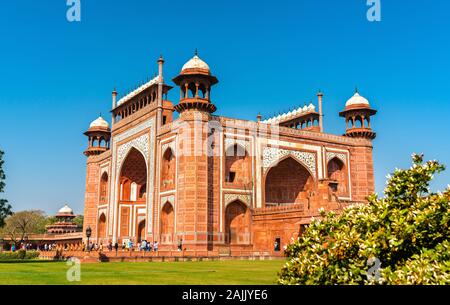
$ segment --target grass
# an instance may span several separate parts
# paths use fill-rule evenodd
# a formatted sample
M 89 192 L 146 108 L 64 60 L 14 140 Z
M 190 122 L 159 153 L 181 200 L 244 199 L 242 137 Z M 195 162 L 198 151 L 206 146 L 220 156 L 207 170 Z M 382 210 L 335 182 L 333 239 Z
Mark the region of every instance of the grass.
M 285 261 L 280 260 L 259 261 L 231 260 L 227 261 L 179 262 L 142 262 L 94 263 L 81 264 L 81 282 L 68 282 L 66 275 L 70 267 L 64 262 L 52 262 L 38 261 L 22 263 L 0 263 L 0 284 L 45 285 L 89 284 L 98 285 L 114 284 L 133 285 L 147 284 L 160 285 L 227 285 L 276 284 L 277 275 Z

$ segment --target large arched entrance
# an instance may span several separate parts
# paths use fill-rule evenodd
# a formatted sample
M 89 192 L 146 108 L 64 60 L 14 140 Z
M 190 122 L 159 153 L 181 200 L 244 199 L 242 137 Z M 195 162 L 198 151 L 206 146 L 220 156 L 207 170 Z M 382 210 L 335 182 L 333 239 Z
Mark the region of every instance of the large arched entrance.
M 174 231 L 174 210 L 172 205 L 170 202 L 166 202 L 163 207 L 161 211 L 161 232 L 160 230 L 161 243 L 172 243 L 173 239 Z
M 120 173 L 119 184 L 119 211 L 118 209 L 119 220 L 118 224 L 119 240 L 131 238 L 134 241 L 138 239 L 137 236 L 139 231 L 136 227 L 136 236 L 131 236 L 134 230 L 131 226 L 133 223 L 132 219 L 136 219 L 137 215 L 134 215 L 138 209 L 133 207 L 138 206 L 145 207 L 146 201 L 146 193 L 147 189 L 146 185 L 147 179 L 147 175 L 146 162 L 144 156 L 134 146 L 129 152 L 123 163 Z
M 308 170 L 300 163 L 291 157 L 287 157 L 287 158 L 279 162 L 276 166 L 271 168 L 268 173 L 265 180 L 265 202 L 266 206 L 274 206 L 306 203 L 310 195 L 309 192 L 314 189 L 314 179 Z
M 337 192 L 336 192 L 338 196 L 348 196 L 347 175 L 347 171 L 344 163 L 339 158 L 335 157 L 329 161 L 327 167 L 328 178 L 332 180 L 337 181 L 338 185 L 337 188 Z
M 102 213 L 99 218 L 98 223 L 98 233 L 97 237 L 98 237 L 100 244 L 104 238 L 105 240 L 106 238 L 106 217 L 104 213 Z
M 226 242 L 231 245 L 236 244 L 248 244 L 250 241 L 250 214 L 249 210 L 246 205 L 239 201 L 234 201 L 229 204 L 226 208 L 225 214 L 226 236 Z

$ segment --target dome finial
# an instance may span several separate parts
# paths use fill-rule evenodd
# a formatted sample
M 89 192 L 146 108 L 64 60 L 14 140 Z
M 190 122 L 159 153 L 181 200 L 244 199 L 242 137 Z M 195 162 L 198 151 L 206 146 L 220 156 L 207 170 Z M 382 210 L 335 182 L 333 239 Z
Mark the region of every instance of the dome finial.
M 198 56 L 198 49 L 196 47 L 195 52 L 195 56 Z
M 359 94 L 358 88 L 359 87 L 355 86 L 355 93 L 358 93 Z

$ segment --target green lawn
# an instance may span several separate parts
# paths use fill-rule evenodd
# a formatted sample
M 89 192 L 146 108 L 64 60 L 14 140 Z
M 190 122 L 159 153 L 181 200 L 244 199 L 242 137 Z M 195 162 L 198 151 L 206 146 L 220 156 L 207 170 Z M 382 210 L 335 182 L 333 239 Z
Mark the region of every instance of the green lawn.
M 70 267 L 64 262 L 40 262 L 18 263 L 0 263 L 0 284 L 61 284 L 65 285 L 70 284 L 173 284 L 203 285 L 208 284 L 275 284 L 277 275 L 285 261 L 281 260 L 265 261 L 214 261 L 192 262 L 161 262 L 129 263 L 125 262 L 111 263 L 91 263 L 81 264 L 81 282 L 68 282 L 66 274 Z

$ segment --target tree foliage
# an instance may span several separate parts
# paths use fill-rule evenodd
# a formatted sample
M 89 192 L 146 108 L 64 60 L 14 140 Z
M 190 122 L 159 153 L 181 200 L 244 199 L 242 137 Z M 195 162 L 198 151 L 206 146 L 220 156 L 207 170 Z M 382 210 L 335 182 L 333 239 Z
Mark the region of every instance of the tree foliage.
M 320 219 L 313 220 L 302 236 L 287 247 L 285 252 L 289 259 L 279 275 L 279 284 L 450 284 L 450 186 L 444 193 L 431 193 L 429 185 L 435 174 L 445 170 L 444 166 L 435 161 L 423 162 L 423 155 L 413 155 L 413 164 L 411 168 L 404 170 L 397 169 L 388 179 L 384 199 L 373 195 L 368 199 L 368 204 L 355 205 L 346 208 L 339 214 L 332 212 L 325 213 L 322 209 Z
M 46 222 L 46 217 L 44 211 L 33 210 L 31 211 L 23 211 L 15 213 L 11 216 L 6 219 L 5 224 L 0 233 L 4 237 L 10 238 L 11 241 L 17 244 L 23 240 L 27 234 L 40 233 L 41 228 Z
M 11 205 L 9 205 L 7 200 L 5 199 L 0 198 L 0 228 L 4 226 L 4 222 L 6 218 L 7 217 L 11 215 L 12 215 L 12 209 Z M 5 179 L 6 177 L 3 168 L 4 161 L 3 158 L 4 152 L 0 150 L 0 194 L 4 192 L 5 184 Z

